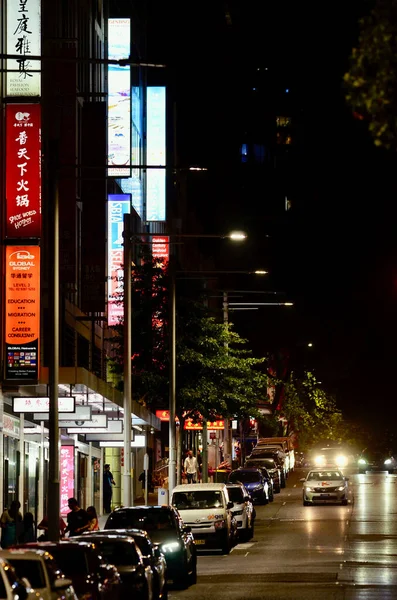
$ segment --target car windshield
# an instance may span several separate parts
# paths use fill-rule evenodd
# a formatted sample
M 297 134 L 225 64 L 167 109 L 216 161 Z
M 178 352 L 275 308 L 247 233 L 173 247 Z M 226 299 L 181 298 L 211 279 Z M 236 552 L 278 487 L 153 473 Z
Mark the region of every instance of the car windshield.
M 243 490 L 239 487 L 228 487 L 228 492 L 230 501 L 237 503 L 242 503 L 244 500 L 244 495 Z
M 180 510 L 215 508 L 219 508 L 223 507 L 223 500 L 221 491 L 203 490 L 196 490 L 198 491 L 180 492 L 173 493 L 173 503 L 176 508 Z
M 307 479 L 309 481 L 315 481 L 338 480 L 343 479 L 343 478 L 342 474 L 338 471 L 329 470 L 325 471 L 314 471 L 309 473 Z
M 63 573 L 68 577 L 76 575 L 87 575 L 89 572 L 86 554 L 84 549 L 74 545 L 68 548 L 66 544 L 62 546 L 55 546 L 51 548 L 51 553 L 54 557 L 56 562 Z
M 175 529 L 175 524 L 172 518 L 170 511 L 166 509 L 160 508 L 138 509 L 120 510 L 116 511 L 110 515 L 106 523 L 105 529 L 124 529 L 133 528 L 142 529 L 146 531 L 159 530 L 168 530 Z
M 14 568 L 19 578 L 24 577 L 28 579 L 30 583 L 33 588 L 45 588 L 46 584 L 45 577 L 42 564 L 40 560 L 24 559 L 17 559 L 9 558 L 8 561 Z
M 254 471 L 235 471 L 230 474 L 229 478 L 229 482 L 233 483 L 237 482 L 246 483 L 252 483 L 260 481 L 260 476 L 258 472 Z
M 140 561 L 135 545 L 133 543 L 121 541 L 104 539 L 97 540 L 96 538 L 95 543 L 99 545 L 101 554 L 106 562 L 119 566 L 125 566 L 138 565 Z

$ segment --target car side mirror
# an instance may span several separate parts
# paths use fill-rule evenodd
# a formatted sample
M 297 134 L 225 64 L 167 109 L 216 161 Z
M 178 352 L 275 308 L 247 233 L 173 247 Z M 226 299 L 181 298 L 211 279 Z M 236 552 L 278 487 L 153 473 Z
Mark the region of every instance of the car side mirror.
M 190 526 L 184 526 L 182 530 L 185 533 L 191 533 L 192 530 Z
M 227 504 L 227 509 L 232 509 L 234 507 L 234 503 L 231 501 L 230 500 Z
M 72 580 L 67 578 L 59 578 L 54 581 L 53 586 L 52 585 L 53 590 L 61 590 L 73 585 Z

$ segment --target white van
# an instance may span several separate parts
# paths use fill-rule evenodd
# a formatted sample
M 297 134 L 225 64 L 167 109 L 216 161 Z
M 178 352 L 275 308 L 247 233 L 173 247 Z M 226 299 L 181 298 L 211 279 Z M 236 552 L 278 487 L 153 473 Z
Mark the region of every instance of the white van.
M 203 548 L 219 548 L 225 554 L 229 553 L 236 535 L 236 523 L 231 511 L 234 504 L 230 501 L 226 485 L 219 483 L 201 484 L 185 484 L 176 486 L 172 491 L 171 503 L 179 512 L 186 526 L 191 528 L 197 546 Z

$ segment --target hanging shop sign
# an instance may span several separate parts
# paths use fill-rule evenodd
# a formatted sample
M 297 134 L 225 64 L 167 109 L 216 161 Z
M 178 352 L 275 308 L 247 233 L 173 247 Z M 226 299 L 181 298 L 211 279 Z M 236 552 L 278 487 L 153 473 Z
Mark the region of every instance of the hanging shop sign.
M 123 318 L 124 276 L 123 264 L 124 262 L 124 256 L 123 252 L 124 244 L 123 234 L 124 228 L 124 214 L 130 213 L 131 197 L 127 194 L 110 194 L 108 197 L 108 325 L 112 326 L 120 324 Z
M 6 256 L 5 291 L 5 376 L 6 380 L 38 381 L 39 373 L 39 346 L 40 324 L 40 246 L 6 246 L 5 251 Z
M 6 41 L 6 54 L 16 56 L 7 59 L 6 72 L 6 95 L 11 97 L 40 96 L 40 88 L 41 76 L 40 72 L 41 60 L 31 58 L 35 56 L 40 56 L 41 52 L 41 0 L 7 0 L 6 5 L 7 24 Z
M 5 233 L 7 238 L 38 238 L 41 234 L 41 108 L 39 104 L 7 104 L 6 109 L 6 222 Z
M 74 445 L 69 445 L 67 446 L 61 446 L 60 457 L 60 512 L 62 516 L 66 515 L 70 512 L 70 508 L 68 506 L 68 499 L 74 497 L 74 473 L 75 469 L 74 458 Z
M 90 421 L 92 413 L 92 407 L 85 405 L 76 405 L 74 412 L 58 412 L 58 419 L 60 422 L 72 420 L 74 421 Z M 33 413 L 33 420 L 38 421 L 49 421 L 49 412 L 42 412 L 38 413 Z M 43 410 L 42 406 L 39 410 Z M 64 425 L 60 425 L 60 427 Z
M 34 413 L 38 411 L 45 411 L 48 416 L 49 408 L 49 397 L 13 397 L 13 411 L 17 413 Z M 69 413 L 74 413 L 75 409 L 75 398 L 70 396 L 66 397 L 58 397 L 58 410 L 64 413 L 68 413 L 68 417 L 70 420 L 71 416 Z

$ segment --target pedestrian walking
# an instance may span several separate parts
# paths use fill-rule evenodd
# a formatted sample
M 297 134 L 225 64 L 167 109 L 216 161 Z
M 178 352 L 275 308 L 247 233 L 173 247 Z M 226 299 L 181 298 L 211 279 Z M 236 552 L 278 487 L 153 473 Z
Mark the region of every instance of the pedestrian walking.
M 22 530 L 22 515 L 20 511 L 21 503 L 15 500 L 11 502 L 10 508 L 4 510 L 0 518 L 0 525 L 2 530 L 1 539 L 1 545 L 2 549 L 8 548 L 12 545 L 16 544 L 19 536 Z
M 188 455 L 185 459 L 184 464 L 184 471 L 186 475 L 188 483 L 196 483 L 197 477 L 198 465 L 196 457 L 193 454 L 192 450 L 188 450 Z
M 110 465 L 105 463 L 104 467 L 103 478 L 103 505 L 105 513 L 110 513 L 111 511 L 112 490 L 112 486 L 116 484 L 114 480 L 113 475 L 110 470 Z
M 86 511 L 79 507 L 77 500 L 75 498 L 71 498 L 68 500 L 68 504 L 70 511 L 67 515 L 67 528 L 65 533 L 69 532 L 69 538 L 80 534 L 87 529 L 89 522 L 89 517 Z

